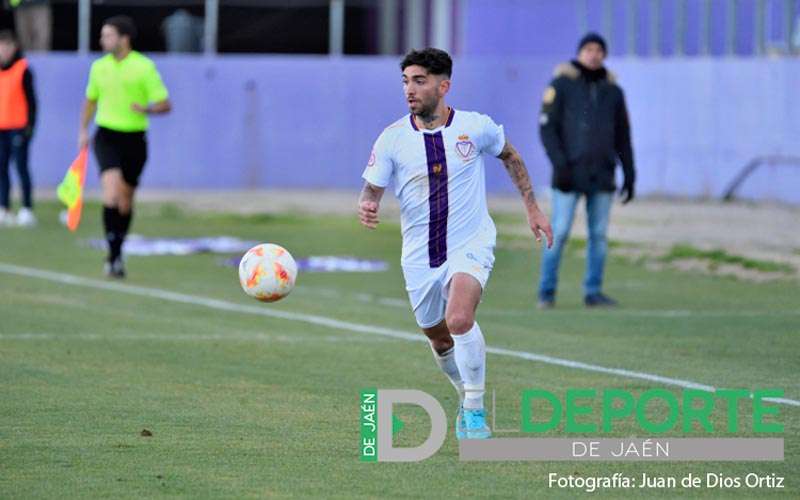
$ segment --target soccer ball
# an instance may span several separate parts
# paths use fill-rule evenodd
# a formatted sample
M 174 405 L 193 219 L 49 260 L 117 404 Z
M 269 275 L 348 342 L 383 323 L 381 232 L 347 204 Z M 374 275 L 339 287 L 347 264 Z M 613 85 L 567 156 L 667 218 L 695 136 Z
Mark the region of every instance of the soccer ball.
M 239 263 L 239 278 L 241 286 L 246 294 L 260 301 L 267 302 L 274 302 L 283 298 L 291 292 L 295 284 L 297 273 L 297 264 L 289 252 L 279 245 L 266 243 L 257 245 L 246 252 Z

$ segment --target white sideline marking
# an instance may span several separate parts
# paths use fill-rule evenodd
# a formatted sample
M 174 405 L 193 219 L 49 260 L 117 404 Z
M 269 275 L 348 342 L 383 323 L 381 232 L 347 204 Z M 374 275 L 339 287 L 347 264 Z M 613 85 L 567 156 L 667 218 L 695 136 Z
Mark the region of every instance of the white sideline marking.
M 225 301 L 180 293 L 154 288 L 104 281 L 44 270 L 0 263 L 0 272 L 22 276 L 38 278 L 54 282 L 97 289 L 113 291 L 150 298 L 154 298 L 192 305 L 197 305 L 219 310 L 251 314 L 312 324 L 346 331 L 370 334 L 410 341 L 427 341 L 422 335 L 399 330 L 338 320 L 322 316 L 291 312 L 251 305 L 243 305 Z M 496 347 L 487 347 L 486 352 L 498 355 L 540 362 L 547 364 L 653 382 L 665 385 L 714 392 L 716 387 L 687 380 L 678 379 L 625 369 L 607 367 L 539 354 Z M 800 401 L 786 398 L 764 398 L 765 401 L 800 407 Z

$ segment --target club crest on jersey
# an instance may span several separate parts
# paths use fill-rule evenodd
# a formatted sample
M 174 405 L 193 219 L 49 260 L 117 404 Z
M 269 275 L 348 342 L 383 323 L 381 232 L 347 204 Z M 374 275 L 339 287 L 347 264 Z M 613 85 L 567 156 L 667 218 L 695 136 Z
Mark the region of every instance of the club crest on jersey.
M 470 141 L 468 135 L 461 135 L 457 138 L 459 139 L 455 146 L 457 152 L 462 159 L 466 159 L 470 157 L 475 149 L 474 143 Z
M 432 170 L 433 174 L 437 175 L 441 173 L 442 169 L 442 164 L 440 163 L 436 163 L 432 166 Z

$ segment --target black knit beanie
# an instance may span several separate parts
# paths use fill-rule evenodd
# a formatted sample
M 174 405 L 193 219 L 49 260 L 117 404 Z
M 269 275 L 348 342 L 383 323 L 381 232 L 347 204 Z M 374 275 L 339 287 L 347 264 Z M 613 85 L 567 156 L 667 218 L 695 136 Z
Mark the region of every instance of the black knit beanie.
M 577 53 L 587 44 L 590 43 L 596 43 L 600 45 L 603 50 L 603 52 L 607 54 L 607 47 L 606 42 L 603 37 L 598 34 L 594 32 L 590 32 L 585 35 L 579 42 Z

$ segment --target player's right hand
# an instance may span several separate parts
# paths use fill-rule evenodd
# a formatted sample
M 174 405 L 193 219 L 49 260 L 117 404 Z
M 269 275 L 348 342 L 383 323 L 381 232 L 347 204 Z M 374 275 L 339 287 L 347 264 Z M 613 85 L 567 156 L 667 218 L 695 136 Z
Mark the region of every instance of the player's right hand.
M 378 203 L 374 201 L 360 201 L 359 206 L 358 213 L 361 224 L 371 229 L 375 229 L 379 223 L 378 212 Z
M 89 135 L 88 131 L 84 130 L 80 130 L 79 132 L 78 139 L 78 149 L 81 150 L 85 148 L 88 145 L 89 141 Z

